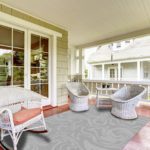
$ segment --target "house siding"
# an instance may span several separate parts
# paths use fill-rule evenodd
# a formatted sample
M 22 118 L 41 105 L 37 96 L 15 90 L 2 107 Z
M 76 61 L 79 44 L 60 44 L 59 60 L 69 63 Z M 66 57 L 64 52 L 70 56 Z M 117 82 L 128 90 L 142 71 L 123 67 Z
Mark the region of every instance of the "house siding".
M 30 22 L 44 27 L 61 33 L 62 34 L 62 38 L 57 38 L 57 101 L 58 105 L 61 105 L 67 103 L 67 91 L 65 87 L 65 83 L 67 82 L 68 70 L 68 60 L 67 56 L 68 52 L 68 33 L 67 31 L 56 26 L 43 21 L 35 17 L 29 16 L 31 15 L 26 14 L 14 9 L 9 7 L 2 4 L 0 4 L 0 11 L 2 12 L 13 16 Z

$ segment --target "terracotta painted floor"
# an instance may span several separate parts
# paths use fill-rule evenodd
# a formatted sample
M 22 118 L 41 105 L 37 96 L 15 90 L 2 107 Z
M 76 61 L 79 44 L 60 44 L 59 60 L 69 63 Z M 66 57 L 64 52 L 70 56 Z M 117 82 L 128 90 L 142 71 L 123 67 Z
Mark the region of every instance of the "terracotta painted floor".
M 148 123 L 133 137 L 124 148 L 123 150 L 150 150 L 150 122 Z M 143 116 L 150 117 L 150 106 L 142 105 L 138 107 L 137 106 L 136 110 L 138 114 L 138 115 Z

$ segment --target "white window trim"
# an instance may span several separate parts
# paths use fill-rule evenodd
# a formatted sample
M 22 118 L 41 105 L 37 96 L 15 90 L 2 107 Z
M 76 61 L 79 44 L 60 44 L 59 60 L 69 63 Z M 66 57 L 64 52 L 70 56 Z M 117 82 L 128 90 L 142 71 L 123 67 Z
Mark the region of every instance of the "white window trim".
M 110 69 L 114 69 L 115 71 L 115 79 L 117 79 L 117 66 L 113 66 L 115 67 L 108 67 L 108 75 L 109 79 L 111 79 L 110 76 Z
M 26 30 L 30 30 L 34 32 L 36 32 L 47 35 L 52 38 L 52 47 L 50 47 L 51 57 L 51 64 L 49 70 L 53 70 L 48 74 L 50 74 L 50 78 L 49 83 L 51 85 L 50 98 L 49 102 L 46 104 L 51 104 L 53 106 L 57 106 L 57 37 L 62 37 L 62 34 L 58 32 L 52 30 L 41 26 L 24 20 L 7 14 L 2 12 L 0 12 L 0 24 L 9 26 L 16 28 L 24 28 Z M 25 46 L 25 50 L 28 50 L 29 47 Z M 25 38 L 27 41 L 27 37 L 25 34 Z M 25 44 L 26 46 L 26 43 Z

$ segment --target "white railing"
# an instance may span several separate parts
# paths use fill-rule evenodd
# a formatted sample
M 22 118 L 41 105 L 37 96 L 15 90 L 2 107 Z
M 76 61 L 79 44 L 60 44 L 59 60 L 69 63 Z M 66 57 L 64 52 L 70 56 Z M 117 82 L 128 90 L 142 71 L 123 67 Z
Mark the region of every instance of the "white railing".
M 146 96 L 149 101 L 150 99 L 150 81 L 124 81 L 108 80 L 90 80 L 86 79 L 81 81 L 84 83 L 85 83 L 85 84 L 88 88 L 90 92 L 91 95 L 96 95 L 96 87 L 107 88 L 105 87 L 109 88 L 109 87 L 118 89 L 124 86 L 129 85 L 139 85 L 144 86 L 147 90 L 147 96 Z

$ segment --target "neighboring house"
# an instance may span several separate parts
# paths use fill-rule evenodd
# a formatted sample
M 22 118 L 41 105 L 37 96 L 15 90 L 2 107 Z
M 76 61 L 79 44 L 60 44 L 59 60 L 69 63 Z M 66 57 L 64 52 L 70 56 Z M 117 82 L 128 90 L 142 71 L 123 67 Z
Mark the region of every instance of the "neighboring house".
M 150 80 L 150 36 L 146 36 L 148 37 L 139 38 L 132 40 L 124 41 L 117 43 L 110 44 L 99 47 L 96 52 L 91 55 L 88 60 L 88 62 L 91 66 L 88 71 L 89 73 L 88 78 L 91 79 L 104 79 L 125 80 Z

